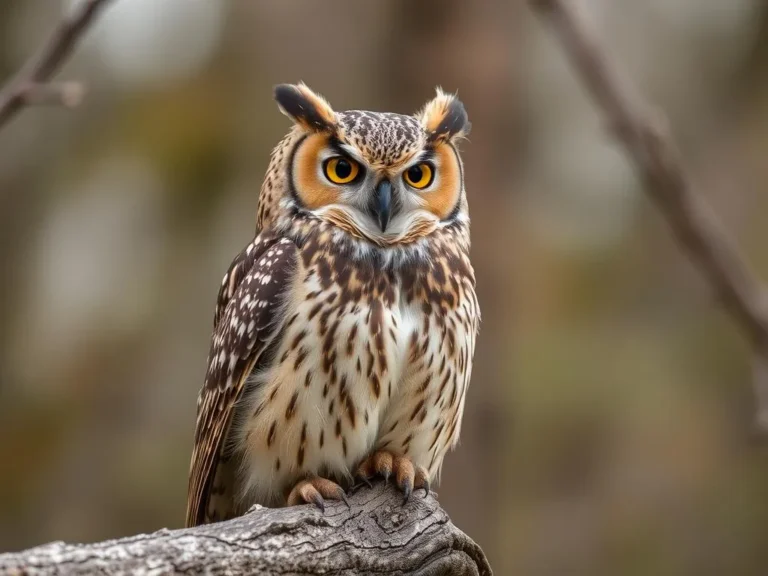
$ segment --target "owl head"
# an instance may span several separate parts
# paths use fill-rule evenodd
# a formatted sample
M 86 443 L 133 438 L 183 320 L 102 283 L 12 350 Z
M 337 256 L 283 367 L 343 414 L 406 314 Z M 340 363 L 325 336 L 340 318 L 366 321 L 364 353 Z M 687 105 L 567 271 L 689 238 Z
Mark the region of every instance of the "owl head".
M 259 228 L 285 225 L 298 214 L 310 221 L 324 221 L 359 241 L 382 247 L 413 243 L 440 228 L 468 220 L 462 165 L 456 142 L 468 134 L 470 126 L 464 107 L 457 98 L 438 89 L 436 96 L 414 115 L 353 110 L 338 112 L 322 97 L 303 84 L 276 86 L 275 97 L 281 111 L 293 121 L 294 127 L 274 151 L 261 194 L 258 219 Z

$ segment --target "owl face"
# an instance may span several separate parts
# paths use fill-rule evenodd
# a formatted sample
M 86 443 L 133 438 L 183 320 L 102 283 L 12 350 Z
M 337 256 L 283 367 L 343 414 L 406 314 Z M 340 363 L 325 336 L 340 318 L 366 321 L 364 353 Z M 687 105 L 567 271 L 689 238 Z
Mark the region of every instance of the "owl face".
M 416 115 L 356 111 L 335 112 L 325 100 L 304 85 L 279 85 L 274 93 L 280 109 L 295 122 L 282 163 L 285 176 L 282 203 L 326 221 L 353 237 L 382 246 L 406 244 L 428 235 L 440 227 L 467 216 L 461 160 L 455 142 L 468 133 L 469 125 L 463 105 L 454 97 L 441 92 Z

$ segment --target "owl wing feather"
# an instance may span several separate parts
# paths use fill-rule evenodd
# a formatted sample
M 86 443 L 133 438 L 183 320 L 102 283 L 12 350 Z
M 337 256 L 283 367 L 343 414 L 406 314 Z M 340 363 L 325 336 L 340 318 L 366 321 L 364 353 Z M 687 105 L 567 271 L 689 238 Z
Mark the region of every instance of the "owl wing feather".
M 245 381 L 264 352 L 281 327 L 283 306 L 298 264 L 298 249 L 292 241 L 268 231 L 259 234 L 234 260 L 224 277 L 218 296 L 214 319 L 214 328 L 208 360 L 208 368 L 204 384 L 199 394 L 194 448 L 190 466 L 186 521 L 188 527 L 205 522 L 205 511 L 217 462 L 234 412 L 234 407 L 243 390 Z

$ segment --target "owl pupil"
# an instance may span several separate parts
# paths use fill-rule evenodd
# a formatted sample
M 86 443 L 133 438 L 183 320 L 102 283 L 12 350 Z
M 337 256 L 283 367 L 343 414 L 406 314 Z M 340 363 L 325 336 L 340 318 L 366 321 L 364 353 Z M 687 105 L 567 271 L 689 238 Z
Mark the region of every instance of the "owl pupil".
M 408 173 L 409 180 L 412 182 L 419 182 L 422 177 L 422 170 L 421 166 L 417 165 L 409 168 Z
M 348 161 L 343 159 L 339 159 L 337 163 L 335 168 L 336 174 L 340 179 L 345 179 L 349 177 L 351 173 L 352 169 L 351 165 Z

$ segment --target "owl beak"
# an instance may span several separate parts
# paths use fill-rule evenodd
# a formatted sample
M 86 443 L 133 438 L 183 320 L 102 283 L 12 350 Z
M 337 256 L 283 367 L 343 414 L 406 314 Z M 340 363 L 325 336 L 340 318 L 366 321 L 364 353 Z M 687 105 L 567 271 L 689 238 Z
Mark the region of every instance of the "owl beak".
M 370 207 L 372 214 L 377 221 L 382 232 L 385 232 L 391 218 L 392 196 L 392 186 L 389 180 L 384 179 L 376 186 L 374 194 Z

